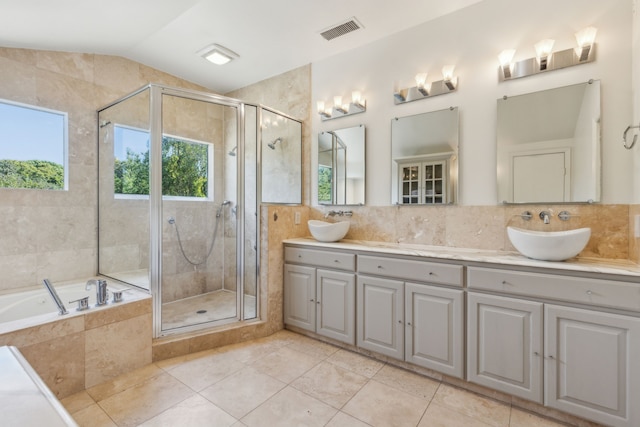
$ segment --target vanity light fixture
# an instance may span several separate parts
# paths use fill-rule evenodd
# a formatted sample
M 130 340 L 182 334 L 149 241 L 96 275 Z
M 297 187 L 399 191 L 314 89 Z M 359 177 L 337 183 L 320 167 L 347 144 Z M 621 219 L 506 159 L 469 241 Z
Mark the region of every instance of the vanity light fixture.
M 508 79 L 512 77 L 513 67 L 513 63 L 512 61 L 515 54 L 515 49 L 506 49 L 501 52 L 498 56 L 499 61 L 502 72 L 505 79 Z
M 444 83 L 450 91 L 455 89 L 455 88 L 457 84 L 457 77 L 454 77 L 453 74 L 455 67 L 454 65 L 447 65 L 442 68 L 442 72 L 443 78 Z
M 551 39 L 540 40 L 534 47 L 535 47 L 540 72 L 547 69 L 549 60 L 551 59 L 552 51 L 555 40 Z
M 598 29 L 592 27 L 588 27 L 574 34 L 579 47 L 553 52 L 554 40 L 550 39 L 542 40 L 535 44 L 536 57 L 523 60 L 516 62 L 511 62 L 516 51 L 512 49 L 502 51 L 498 57 L 500 65 L 499 70 L 499 82 L 507 80 L 525 77 L 537 74 L 543 72 L 551 71 L 595 61 L 595 37 Z
M 205 59 L 217 65 L 223 65 L 235 59 L 239 58 L 238 54 L 223 46 L 217 44 L 213 44 L 204 48 L 196 53 L 201 56 Z
M 597 33 L 597 29 L 594 27 L 587 27 L 575 33 L 576 38 L 578 46 L 576 49 L 576 53 L 579 58 L 579 62 L 583 62 L 588 59 L 591 49 L 591 48 L 595 41 L 595 37 Z
M 415 77 L 416 86 L 393 91 L 394 101 L 395 105 L 453 92 L 457 90 L 458 78 L 453 75 L 455 66 L 449 65 L 442 68 L 443 79 L 431 82 L 427 82 L 428 73 L 418 73 Z
M 364 100 L 360 91 L 353 91 L 351 102 L 347 103 L 343 103 L 342 96 L 334 96 L 334 105 L 331 107 L 326 107 L 325 101 L 317 101 L 317 111 L 323 121 L 365 112 L 366 110 L 366 101 Z

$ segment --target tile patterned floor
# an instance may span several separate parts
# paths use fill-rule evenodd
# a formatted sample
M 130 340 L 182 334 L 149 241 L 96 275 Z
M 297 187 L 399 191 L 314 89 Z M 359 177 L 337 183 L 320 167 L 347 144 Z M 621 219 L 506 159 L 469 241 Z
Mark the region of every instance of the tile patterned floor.
M 378 427 L 408 426 L 415 427 L 503 427 L 550 427 L 562 425 L 501 403 L 409 372 L 375 360 L 287 331 L 280 331 L 270 337 L 180 357 L 156 363 L 64 399 L 62 403 L 81 426 L 101 427 L 126 426 L 158 426 L 275 427 L 279 426 Z

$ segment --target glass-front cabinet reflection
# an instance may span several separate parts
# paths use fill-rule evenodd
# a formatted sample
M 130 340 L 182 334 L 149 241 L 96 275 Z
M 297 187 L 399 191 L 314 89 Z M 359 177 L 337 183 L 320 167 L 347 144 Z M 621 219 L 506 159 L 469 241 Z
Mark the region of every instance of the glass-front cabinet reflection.
M 436 161 L 428 161 L 416 163 L 399 164 L 400 176 L 399 183 L 400 181 L 401 204 L 443 204 L 447 203 L 447 185 L 448 181 L 446 176 L 447 162 L 445 159 Z

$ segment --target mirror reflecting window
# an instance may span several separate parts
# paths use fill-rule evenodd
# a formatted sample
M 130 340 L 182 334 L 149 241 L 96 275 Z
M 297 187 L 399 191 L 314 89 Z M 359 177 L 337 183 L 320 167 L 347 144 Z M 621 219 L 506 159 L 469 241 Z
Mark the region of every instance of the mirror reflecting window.
M 272 111 L 261 108 L 262 122 L 261 173 L 262 187 L 261 197 L 263 203 L 302 204 L 302 126 L 301 122 Z
M 499 203 L 540 203 L 591 202 L 600 200 L 600 81 L 590 82 L 505 98 L 497 100 L 497 178 Z
M 457 202 L 458 186 L 458 108 L 453 108 L 393 119 L 391 124 L 392 138 L 392 204 L 429 205 L 454 204 Z
M 365 128 L 363 124 L 355 127 L 323 132 L 318 135 L 318 203 L 332 205 L 363 205 L 365 201 Z

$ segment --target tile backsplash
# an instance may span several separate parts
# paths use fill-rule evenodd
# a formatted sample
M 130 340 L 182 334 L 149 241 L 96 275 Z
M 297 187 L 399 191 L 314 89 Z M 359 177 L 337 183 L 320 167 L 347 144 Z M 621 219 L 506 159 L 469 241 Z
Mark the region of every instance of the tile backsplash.
M 579 256 L 584 257 L 638 261 L 638 240 L 633 235 L 633 216 L 640 213 L 640 205 L 558 205 L 460 206 L 429 206 L 349 207 L 353 212 L 348 239 L 469 248 L 473 249 L 515 251 L 506 234 L 506 226 L 512 226 L 529 229 L 554 231 L 586 227 L 591 227 L 592 235 L 587 246 Z M 328 208 L 311 208 L 310 219 L 322 219 Z M 552 215 L 550 224 L 545 224 L 537 217 L 541 210 L 551 211 Z M 567 221 L 559 220 L 558 213 L 562 211 L 568 211 L 572 217 Z M 521 214 L 525 211 L 532 212 L 533 218 L 529 221 L 522 220 Z

